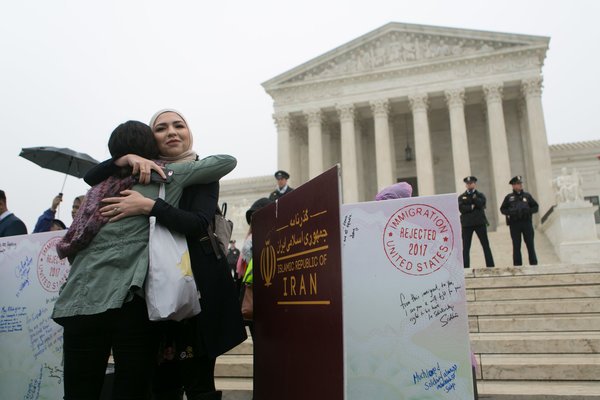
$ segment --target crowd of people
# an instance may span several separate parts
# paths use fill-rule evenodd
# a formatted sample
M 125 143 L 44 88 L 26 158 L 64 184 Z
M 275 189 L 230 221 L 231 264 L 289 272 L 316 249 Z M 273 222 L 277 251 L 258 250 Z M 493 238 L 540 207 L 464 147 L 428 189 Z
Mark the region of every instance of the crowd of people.
M 185 117 L 177 110 L 165 109 L 154 114 L 147 125 L 138 121 L 128 121 L 115 128 L 107 142 L 111 158 L 94 167 L 84 178 L 92 187 L 86 195 L 74 198 L 72 209 L 73 222 L 56 248 L 59 256 L 68 258 L 71 264 L 70 274 L 55 303 L 52 318 L 64 328 L 64 391 L 66 400 L 98 399 L 102 390 L 109 356 L 114 357 L 115 373 L 112 390 L 114 398 L 170 400 L 182 400 L 184 393 L 188 400 L 221 399 L 221 393 L 215 388 L 214 373 L 216 358 L 246 340 L 246 325 L 253 335 L 252 321 L 244 321 L 240 308 L 240 302 L 253 281 L 252 254 L 252 217 L 257 210 L 293 191 L 288 184 L 289 174 L 281 169 L 274 174 L 278 186 L 268 196 L 255 201 L 246 213 L 248 232 L 240 250 L 232 239 L 226 255 L 205 240 L 210 234 L 209 227 L 218 209 L 219 180 L 237 166 L 235 158 L 223 154 L 200 159 L 194 150 L 191 130 Z M 200 293 L 201 312 L 194 317 L 180 321 L 151 322 L 148 317 L 143 288 L 149 265 L 148 246 L 149 228 L 148 216 L 154 216 L 158 222 L 170 230 L 185 235 L 189 251 L 192 272 Z M 523 179 L 518 175 L 509 182 L 514 190 L 505 197 L 500 210 L 506 217 L 513 244 L 513 265 L 522 265 L 520 248 L 522 237 L 528 250 L 530 265 L 537 265 L 533 235 L 532 215 L 538 211 L 538 205 L 531 195 L 523 190 Z M 469 256 L 473 232 L 477 235 L 483 248 L 487 268 L 495 266 L 487 235 L 486 196 L 477 189 L 477 177 L 469 176 L 464 179 L 466 191 L 457 198 L 461 216 L 464 268 L 470 268 Z M 8 210 L 6 193 L 0 190 L 0 237 L 27 234 L 26 224 Z M 38 219 L 33 233 L 68 229 L 56 214 L 63 197 L 62 193 L 53 198 L 50 206 Z M 382 200 L 412 197 L 412 187 L 405 181 L 380 190 L 375 199 Z M 171 178 L 163 198 L 157 198 L 159 184 Z

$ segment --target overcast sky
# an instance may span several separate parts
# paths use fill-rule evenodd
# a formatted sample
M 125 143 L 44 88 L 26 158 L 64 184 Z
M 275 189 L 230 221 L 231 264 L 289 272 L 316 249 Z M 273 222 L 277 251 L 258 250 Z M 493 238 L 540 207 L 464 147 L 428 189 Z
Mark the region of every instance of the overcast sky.
M 51 200 L 59 191 L 64 178 L 61 174 L 43 169 L 17 155 L 22 147 L 43 146 L 69 147 L 100 160 L 108 157 L 106 143 L 111 130 L 124 120 L 135 119 L 147 122 L 154 111 L 167 107 L 179 109 L 187 118 L 194 134 L 195 148 L 200 154 L 229 153 L 239 158 L 238 168 L 228 177 L 235 178 L 271 174 L 276 168 L 276 132 L 272 119 L 272 101 L 259 84 L 275 76 L 392 21 L 503 32 L 549 36 L 551 41 L 545 64 L 543 100 L 549 143 L 600 139 L 599 96 L 600 91 L 598 43 L 600 39 L 600 1 L 554 1 L 379 0 L 227 1 L 144 1 L 25 0 L 4 2 L 0 8 L 2 19 L 0 26 L 0 113 L 2 124 L 0 152 L 0 188 L 7 192 L 9 209 L 22 218 L 31 232 L 38 216 L 50 206 Z M 67 224 L 71 224 L 70 207 L 73 198 L 88 189 L 84 182 L 69 176 L 64 192 L 65 200 L 60 216 Z

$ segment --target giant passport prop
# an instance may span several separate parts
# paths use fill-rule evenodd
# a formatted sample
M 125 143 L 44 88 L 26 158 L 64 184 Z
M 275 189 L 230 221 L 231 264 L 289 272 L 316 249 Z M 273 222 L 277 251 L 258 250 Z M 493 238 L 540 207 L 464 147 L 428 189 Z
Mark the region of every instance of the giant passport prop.
M 56 253 L 55 246 L 66 231 L 59 231 L 30 235 L 15 236 L 0 238 L 0 353 L 0 398 L 34 400 L 41 399 L 54 400 L 63 398 L 62 343 L 62 328 L 51 320 L 50 316 L 61 285 L 66 280 L 70 267 L 66 259 L 60 260 Z
M 253 243 L 255 330 L 254 341 L 254 398 L 265 400 L 295 400 L 318 399 L 343 400 L 343 342 L 340 244 L 339 193 L 339 168 L 334 167 L 259 211 L 253 217 Z
M 410 400 L 447 399 L 465 400 L 473 398 L 473 392 L 465 285 L 462 258 L 462 245 L 456 195 L 440 195 L 435 196 L 342 205 L 342 226 L 344 337 L 346 358 L 346 399 Z

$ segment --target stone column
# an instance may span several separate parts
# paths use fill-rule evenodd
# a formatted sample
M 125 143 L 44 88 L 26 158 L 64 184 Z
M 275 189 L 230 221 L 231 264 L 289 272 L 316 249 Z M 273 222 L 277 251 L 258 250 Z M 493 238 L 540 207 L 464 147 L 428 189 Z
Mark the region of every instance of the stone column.
M 304 128 L 297 120 L 290 118 L 290 170 L 288 171 L 290 175 L 290 183 L 292 187 L 297 187 L 306 182 L 307 173 L 306 171 L 307 161 L 303 162 L 304 154 L 303 150 L 306 146 L 303 139 L 304 133 Z
M 449 111 L 451 134 L 452 153 L 454 170 L 456 193 L 462 193 L 465 187 L 463 179 L 471 174 L 467 134 L 464 110 L 465 97 L 465 92 L 464 88 L 445 91 L 445 95 L 447 104 Z
M 524 97 L 519 97 L 517 108 L 517 113 L 519 121 L 519 127 L 521 139 L 521 144 L 523 149 L 524 167 L 525 169 L 524 174 L 528 188 L 535 188 L 535 183 L 534 168 L 531 162 L 531 158 L 529 157 L 530 151 L 527 116 L 527 109 Z
M 290 169 L 291 163 L 291 128 L 290 117 L 288 113 L 276 113 L 272 115 L 277 128 L 277 134 L 278 144 L 277 149 L 278 153 L 277 164 L 277 168 L 291 173 Z
M 427 111 L 428 107 L 428 97 L 426 93 L 409 96 L 409 102 L 413 114 L 415 157 L 419 196 L 435 195 L 434 175 L 433 170 L 433 161 Z
M 527 79 L 522 82 L 522 93 L 526 101 L 529 142 L 529 153 L 524 157 L 530 157 L 533 167 L 533 174 L 535 182 L 535 191 L 531 190 L 537 194 L 537 200 L 540 206 L 539 211 L 539 216 L 543 216 L 554 203 L 554 198 L 552 188 L 552 174 L 551 163 L 547 138 L 541 98 L 542 86 L 542 77 L 534 77 L 536 78 Z
M 340 119 L 341 153 L 342 167 L 343 203 L 353 203 L 358 201 L 358 174 L 357 151 L 357 144 L 354 117 L 354 106 L 350 104 L 337 106 L 337 111 Z
M 373 114 L 374 122 L 375 146 L 375 153 L 377 176 L 377 184 L 378 190 L 395 183 L 395 160 L 392 159 L 392 142 L 390 136 L 390 130 L 388 117 L 389 113 L 389 101 L 386 99 L 381 99 L 370 103 Z
M 502 99 L 503 83 L 496 83 L 488 85 L 484 85 L 483 90 L 487 108 L 488 127 L 490 150 L 490 159 L 493 181 L 494 193 L 497 205 L 488 204 L 488 209 L 497 214 L 497 227 L 505 225 L 505 218 L 500 212 L 499 208 L 505 196 L 510 190 L 508 183 L 511 177 L 511 170 L 503 109 Z
M 322 122 L 322 112 L 318 109 L 306 111 L 305 115 L 308 127 L 308 156 L 309 160 L 308 164 L 309 180 L 317 176 L 323 172 L 323 145 Z

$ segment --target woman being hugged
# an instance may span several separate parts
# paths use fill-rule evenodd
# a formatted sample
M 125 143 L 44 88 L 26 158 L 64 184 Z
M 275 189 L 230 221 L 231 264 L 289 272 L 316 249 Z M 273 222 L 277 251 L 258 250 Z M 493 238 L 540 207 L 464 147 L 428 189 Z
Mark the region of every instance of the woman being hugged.
M 225 255 L 217 257 L 208 238 L 208 224 L 213 221 L 218 204 L 219 184 L 217 179 L 211 183 L 185 187 L 177 208 L 159 199 L 153 200 L 128 191 L 123 192 L 124 196 L 104 199 L 111 204 L 100 210 L 114 222 L 129 216 L 148 215 L 156 216 L 158 222 L 170 229 L 186 235 L 194 276 L 201 295 L 200 301 L 202 310 L 198 316 L 181 322 L 161 322 L 156 324 L 161 332 L 161 351 L 157 372 L 153 381 L 154 398 L 164 400 L 181 399 L 184 390 L 188 400 L 211 399 L 220 399 L 221 393 L 216 391 L 214 383 L 214 369 L 216 358 L 245 340 L 246 336 L 234 282 L 229 273 Z M 198 159 L 196 153 L 192 150 L 193 140 L 188 124 L 182 114 L 174 110 L 161 110 L 152 117 L 150 124 L 159 149 L 161 160 L 177 163 Z M 140 181 L 149 181 L 151 170 L 161 171 L 153 161 L 132 154 L 107 162 L 89 172 L 86 181 L 91 184 L 96 182 L 118 167 L 128 165 L 132 167 L 134 172 L 140 171 Z M 119 215 L 111 216 L 111 210 L 116 207 L 120 210 Z
M 64 387 L 66 400 L 99 399 L 111 348 L 115 362 L 115 378 L 113 392 L 115 399 L 148 399 L 152 368 L 157 346 L 154 326 L 149 322 L 142 289 L 148 268 L 148 244 L 149 226 L 148 219 L 142 216 L 124 219 L 113 224 L 107 223 L 109 218 L 100 211 L 102 197 L 117 195 L 121 192 L 136 193 L 140 196 L 157 197 L 159 185 L 138 185 L 130 174 L 117 169 L 109 177 L 90 189 L 71 226 L 56 248 L 61 258 L 68 257 L 71 262 L 71 270 L 55 304 L 52 318 L 64 327 Z M 236 165 L 235 158 L 228 156 L 212 156 L 200 161 L 178 164 L 163 163 L 171 170 L 172 181 L 166 186 L 165 202 L 178 203 L 185 185 L 213 182 L 231 171 Z M 115 129 L 109 141 L 109 150 L 114 158 L 132 152 L 148 157 L 157 157 L 158 149 L 151 129 L 141 122 L 128 121 Z M 112 207 L 110 215 L 120 215 L 119 207 Z

